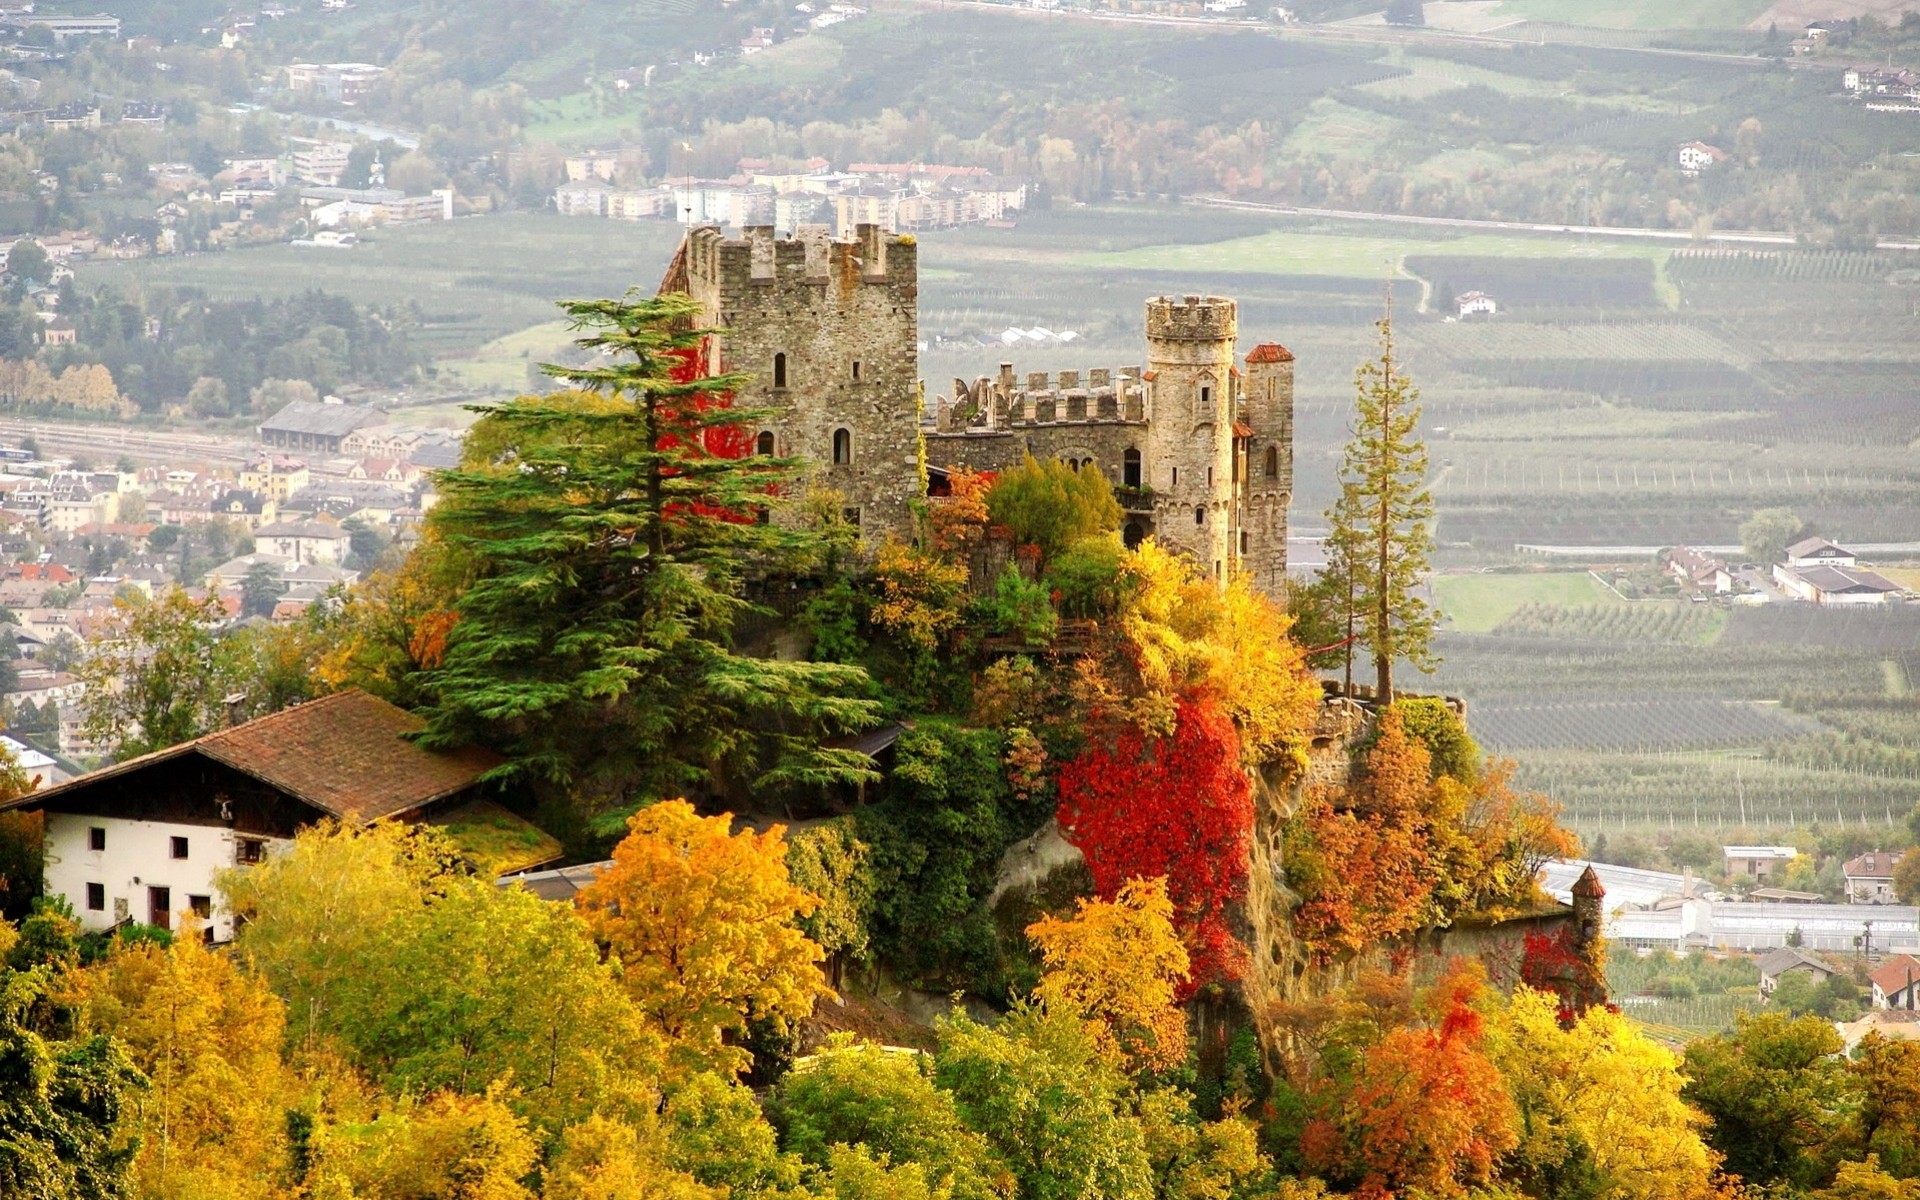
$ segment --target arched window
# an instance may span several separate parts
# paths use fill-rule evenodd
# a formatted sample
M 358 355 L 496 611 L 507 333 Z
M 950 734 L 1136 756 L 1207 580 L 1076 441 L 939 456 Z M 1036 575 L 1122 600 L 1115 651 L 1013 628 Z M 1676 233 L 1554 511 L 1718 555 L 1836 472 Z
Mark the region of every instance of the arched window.
M 849 465 L 851 461 L 851 432 L 843 427 L 834 431 L 832 443 L 832 461 L 834 465 Z
M 770 431 L 761 431 L 756 438 L 756 454 L 763 456 L 772 456 L 775 452 L 775 435 Z
M 1279 471 L 1279 457 L 1277 445 L 1271 445 L 1266 448 L 1265 455 L 1265 475 L 1269 478 L 1277 478 Z
M 1123 486 L 1136 489 L 1142 486 L 1142 462 L 1140 450 L 1129 449 L 1124 452 L 1122 478 Z
M 1129 549 L 1136 549 L 1144 541 L 1145 533 L 1139 521 L 1130 521 L 1123 527 L 1123 544 Z
M 773 387 L 783 389 L 788 387 L 788 378 L 787 357 L 784 351 L 774 354 L 773 369 Z

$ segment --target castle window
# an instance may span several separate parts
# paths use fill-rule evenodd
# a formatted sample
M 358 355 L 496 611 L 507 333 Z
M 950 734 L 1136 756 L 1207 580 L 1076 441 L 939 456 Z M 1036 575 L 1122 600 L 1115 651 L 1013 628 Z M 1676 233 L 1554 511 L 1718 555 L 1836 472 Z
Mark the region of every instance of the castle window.
M 851 366 L 851 377 L 854 382 L 859 382 L 861 379 L 861 364 L 860 360 L 853 360 Z
M 756 454 L 763 456 L 772 456 L 775 452 L 775 435 L 770 431 L 761 431 L 756 438 Z
M 1269 478 L 1277 478 L 1279 473 L 1279 455 L 1277 446 L 1269 445 L 1265 452 L 1265 475 Z
M 1144 541 L 1145 533 L 1139 522 L 1130 520 L 1123 528 L 1123 544 L 1129 549 L 1136 549 Z
M 1210 386 L 1203 385 L 1200 389 L 1200 406 L 1202 410 L 1210 410 L 1212 406 L 1212 390 Z
M 1196 526 L 1202 526 L 1205 522 L 1205 507 L 1196 507 L 1194 513 Z
M 1242 530 L 1240 537 L 1240 553 L 1244 556 L 1250 552 L 1250 532 Z
M 1141 453 L 1136 449 L 1128 449 L 1123 456 L 1122 482 L 1125 487 L 1137 489 L 1141 487 L 1142 469 Z
M 857 528 L 861 523 L 861 510 L 857 507 L 848 507 L 843 510 L 842 516 L 845 523 Z
M 784 352 L 774 354 L 773 371 L 773 387 L 781 389 L 788 387 L 788 378 L 787 357 Z
M 1214 470 L 1210 465 L 1207 469 L 1207 486 L 1212 487 L 1214 480 L 1213 478 Z
M 832 445 L 832 461 L 834 465 L 849 465 L 851 461 L 851 434 L 849 430 L 843 428 L 834 431 Z
M 1176 465 L 1172 470 L 1171 482 L 1173 487 L 1177 488 L 1179 484 L 1179 469 Z

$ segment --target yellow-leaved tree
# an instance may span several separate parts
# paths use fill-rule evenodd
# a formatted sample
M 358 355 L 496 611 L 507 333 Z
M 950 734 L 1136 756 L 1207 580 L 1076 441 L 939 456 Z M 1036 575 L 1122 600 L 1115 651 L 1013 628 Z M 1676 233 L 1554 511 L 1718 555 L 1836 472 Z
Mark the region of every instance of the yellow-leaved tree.
M 1173 908 L 1164 878 L 1127 880 L 1112 900 L 1082 899 L 1073 918 L 1046 917 L 1028 926 L 1027 933 L 1040 952 L 1045 972 L 1034 994 L 1050 1011 L 1070 1013 L 1089 1022 L 1097 1048 L 1117 1065 L 1131 1072 L 1168 1069 L 1185 1061 L 1187 1046 L 1186 1018 L 1176 999 L 1179 986 L 1189 977 L 1189 955 L 1173 922 Z
M 1713 1192 L 1717 1157 L 1699 1136 L 1706 1119 L 1683 1101 L 1679 1058 L 1635 1029 L 1624 1017 L 1600 1007 L 1591 1007 L 1566 1029 L 1557 1020 L 1558 998 L 1522 986 L 1489 1023 L 1488 1052 L 1505 1079 L 1520 1115 L 1521 1142 L 1511 1157 L 1514 1181 L 1524 1191 L 1585 1175 L 1582 1191 L 1598 1200 L 1700 1200 Z
M 326 1128 L 315 1138 L 307 1194 L 315 1200 L 357 1200 L 375 1197 L 397 1200 L 535 1200 L 523 1181 L 539 1161 L 538 1142 L 504 1100 L 498 1086 L 476 1096 L 441 1092 L 419 1101 L 403 1098 L 371 1122 Z
M 597 1114 L 565 1130 L 554 1157 L 545 1170 L 542 1200 L 725 1200 L 726 1191 L 700 1183 L 689 1174 L 665 1165 L 662 1133 L 656 1126 L 648 1133 L 619 1121 Z
M 286 1116 L 292 1082 L 280 1056 L 285 1023 L 284 1006 L 260 978 L 244 971 L 229 957 L 211 952 L 199 938 L 186 934 L 164 949 L 151 943 L 120 946 L 106 961 L 71 975 L 72 1000 L 89 1030 L 115 1037 L 151 1082 L 151 1089 L 133 1111 L 138 1147 L 132 1171 L 141 1195 L 158 1200 L 248 1200 L 277 1196 L 288 1159 Z
M 786 864 L 783 827 L 733 834 L 727 817 L 702 818 L 682 799 L 649 806 L 634 815 L 607 871 L 575 897 L 595 937 L 613 952 L 627 988 L 646 1021 L 666 1040 L 674 1064 L 696 1070 L 741 1070 L 748 1064 L 747 1051 L 724 1043 L 725 1034 L 743 1032 L 750 1020 L 764 1020 L 783 1030 L 809 1015 L 817 998 L 831 995 L 820 967 L 825 953 L 794 924 L 820 906 L 819 898 L 792 884 Z
M 1292 621 L 1242 575 L 1232 576 L 1224 590 L 1198 572 L 1190 561 L 1148 540 L 1128 556 L 1125 567 L 1133 584 L 1122 624 L 1139 677 L 1141 698 L 1135 703 L 1135 720 L 1150 732 L 1169 732 L 1178 697 L 1199 690 L 1218 697 L 1239 732 L 1243 762 L 1254 768 L 1303 749 L 1304 736 L 1317 713 L 1322 689 L 1306 667 L 1304 651 L 1288 635 Z

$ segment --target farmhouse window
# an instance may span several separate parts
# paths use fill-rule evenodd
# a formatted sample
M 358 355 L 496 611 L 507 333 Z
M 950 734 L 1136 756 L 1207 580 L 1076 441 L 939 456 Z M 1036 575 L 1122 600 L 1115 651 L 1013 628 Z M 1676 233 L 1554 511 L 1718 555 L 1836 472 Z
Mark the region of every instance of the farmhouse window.
M 189 838 L 181 836 L 170 837 L 171 859 L 182 860 L 189 858 Z
M 90 827 L 88 833 L 88 847 L 90 851 L 105 851 L 107 832 L 104 827 Z
M 86 883 L 86 908 L 91 911 L 105 911 L 106 902 L 104 885 L 99 883 Z

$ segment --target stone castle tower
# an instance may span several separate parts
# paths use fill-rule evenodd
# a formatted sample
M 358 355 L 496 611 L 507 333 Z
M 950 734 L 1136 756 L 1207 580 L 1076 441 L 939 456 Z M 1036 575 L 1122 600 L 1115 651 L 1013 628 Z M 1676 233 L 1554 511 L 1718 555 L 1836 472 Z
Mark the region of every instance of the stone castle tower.
M 1184 552 L 1220 580 L 1236 557 L 1241 505 L 1237 502 L 1238 462 L 1236 371 L 1237 304 L 1229 298 L 1188 296 L 1180 300 L 1162 296 L 1146 303 L 1147 372 L 1146 487 L 1150 490 L 1154 532 L 1160 543 Z
M 917 266 L 915 241 L 863 224 L 852 241 L 832 241 L 824 228 L 810 228 L 794 239 L 775 239 L 773 227 L 750 227 L 735 239 L 710 226 L 690 230 L 661 285 L 661 292 L 685 291 L 701 304 L 703 325 L 721 331 L 709 344 L 709 370 L 738 372 L 752 377 L 735 396 L 739 407 L 772 410 L 764 425 L 752 431 L 755 452 L 803 459 L 815 466 L 814 483 L 841 493 L 848 517 L 871 531 L 907 529 L 911 503 L 922 491 L 919 460 L 920 390 L 917 359 Z
M 1192 558 L 1216 580 L 1240 569 L 1262 590 L 1276 596 L 1285 584 L 1287 515 L 1292 490 L 1293 355 L 1275 342 L 1258 345 L 1236 366 L 1237 304 L 1222 297 L 1159 297 L 1146 302 L 1147 365 L 1027 374 L 1023 385 L 1008 362 L 995 375 L 960 381 L 925 414 L 917 362 L 917 248 L 913 240 L 864 224 L 853 241 L 832 241 L 824 229 L 808 228 L 792 239 L 777 239 L 771 227 L 751 227 L 734 239 L 711 227 L 690 230 L 661 285 L 661 292 L 685 291 L 701 303 L 703 324 L 719 331 L 710 344 L 708 368 L 749 374 L 736 402 L 774 414 L 753 433 L 755 450 L 815 463 L 814 485 L 834 489 L 870 539 L 911 532 L 911 504 L 922 495 L 921 456 L 936 475 L 950 468 L 1005 471 L 1030 454 L 1106 473 L 1125 512 L 1123 534 L 1130 545 L 1149 535 Z

